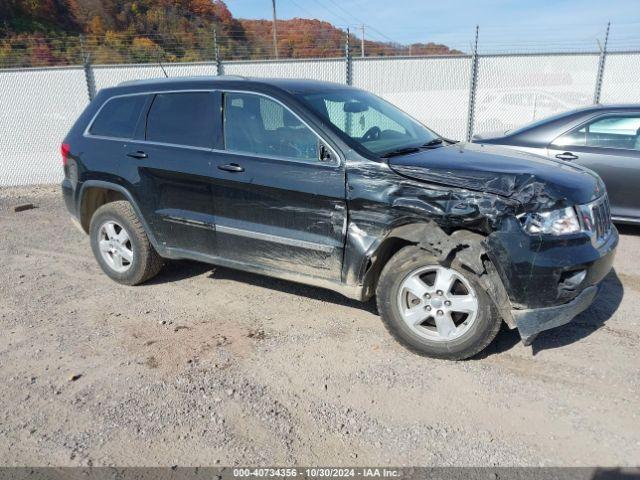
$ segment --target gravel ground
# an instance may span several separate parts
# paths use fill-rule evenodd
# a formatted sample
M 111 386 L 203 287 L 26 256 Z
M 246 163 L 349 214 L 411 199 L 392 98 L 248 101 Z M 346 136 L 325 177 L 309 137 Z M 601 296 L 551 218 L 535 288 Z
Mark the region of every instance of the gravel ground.
M 579 465 L 625 466 L 640 465 L 640 371 L 639 367 L 640 323 L 636 314 L 640 292 L 640 229 L 623 229 L 615 266 L 594 306 L 567 326 L 541 334 L 532 347 L 523 347 L 516 332 L 503 330 L 489 350 L 479 358 L 456 363 L 426 359 L 407 352 L 386 333 L 371 304 L 362 305 L 331 292 L 231 270 L 188 262 L 173 262 L 151 283 L 137 287 L 121 287 L 104 276 L 91 254 L 88 239 L 70 223 L 57 187 L 0 188 L 0 327 L 0 383 L 0 464 L 7 465 L 359 465 L 460 465 L 483 466 L 534 465 L 572 466 Z M 31 201 L 38 208 L 15 213 L 12 206 Z

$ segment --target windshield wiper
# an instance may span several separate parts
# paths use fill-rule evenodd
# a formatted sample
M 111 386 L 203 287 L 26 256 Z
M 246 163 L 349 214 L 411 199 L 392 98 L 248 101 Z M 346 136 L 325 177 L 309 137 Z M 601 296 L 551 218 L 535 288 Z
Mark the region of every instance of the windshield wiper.
M 383 154 L 380 156 L 384 158 L 419 152 L 422 148 L 430 148 L 434 147 L 439 146 L 443 143 L 443 139 L 439 138 L 435 138 L 419 146 L 415 146 L 399 148 Z
M 420 151 L 420 148 L 416 147 L 404 147 L 406 148 L 401 148 L 387 152 L 381 155 L 382 158 L 390 158 L 390 157 L 402 155 L 411 153 L 415 153 Z
M 436 138 L 421 145 L 421 147 L 426 148 L 437 146 L 442 144 L 443 143 L 443 139 L 439 138 Z

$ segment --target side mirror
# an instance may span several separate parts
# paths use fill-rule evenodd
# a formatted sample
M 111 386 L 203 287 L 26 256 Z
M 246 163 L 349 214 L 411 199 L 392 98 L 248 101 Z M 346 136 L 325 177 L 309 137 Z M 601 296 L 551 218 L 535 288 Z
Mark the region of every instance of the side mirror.
M 331 150 L 327 147 L 324 143 L 320 142 L 319 147 L 319 160 L 322 162 L 327 162 L 327 163 L 335 161 L 335 157 Z

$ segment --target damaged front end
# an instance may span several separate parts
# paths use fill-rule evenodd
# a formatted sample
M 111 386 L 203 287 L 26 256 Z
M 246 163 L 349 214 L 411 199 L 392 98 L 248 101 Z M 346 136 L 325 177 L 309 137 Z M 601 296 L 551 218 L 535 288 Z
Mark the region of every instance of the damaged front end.
M 596 296 L 598 285 L 612 268 L 618 237 L 616 229 L 611 225 L 606 237 L 598 239 L 594 232 L 584 229 L 580 233 L 558 237 L 550 235 L 531 235 L 524 233 L 520 223 L 515 217 L 503 220 L 501 229 L 489 235 L 484 241 L 508 291 L 515 323 L 525 344 L 530 344 L 539 332 L 568 323 L 577 315 L 588 308 Z
M 362 279 L 364 297 L 371 296 L 377 273 L 376 264 L 385 261 L 385 245 L 416 244 L 445 264 L 474 271 L 492 298 L 503 320 L 512 328 L 518 328 L 524 344 L 530 344 L 539 332 L 567 323 L 591 304 L 597 293 L 597 285 L 611 269 L 618 240 L 617 232 L 601 206 L 607 200 L 602 180 L 588 170 L 528 154 L 520 154 L 492 147 L 461 144 L 389 159 L 388 168 L 395 174 L 396 182 L 386 182 L 380 168 L 364 162 L 352 165 L 349 175 L 351 213 L 347 236 L 345 280 Z M 568 234 L 551 234 L 541 229 L 528 228 L 525 223 L 531 214 L 568 209 L 576 214 Z M 359 264 L 348 258 L 350 250 L 361 251 L 367 263 Z M 382 202 L 394 208 L 379 208 Z

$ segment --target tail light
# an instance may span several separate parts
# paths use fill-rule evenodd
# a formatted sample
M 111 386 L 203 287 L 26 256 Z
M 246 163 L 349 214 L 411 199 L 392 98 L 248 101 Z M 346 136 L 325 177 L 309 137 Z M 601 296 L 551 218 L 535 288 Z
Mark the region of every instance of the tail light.
M 61 153 L 63 166 L 67 166 L 67 162 L 70 152 L 70 145 L 62 142 L 61 147 Z

